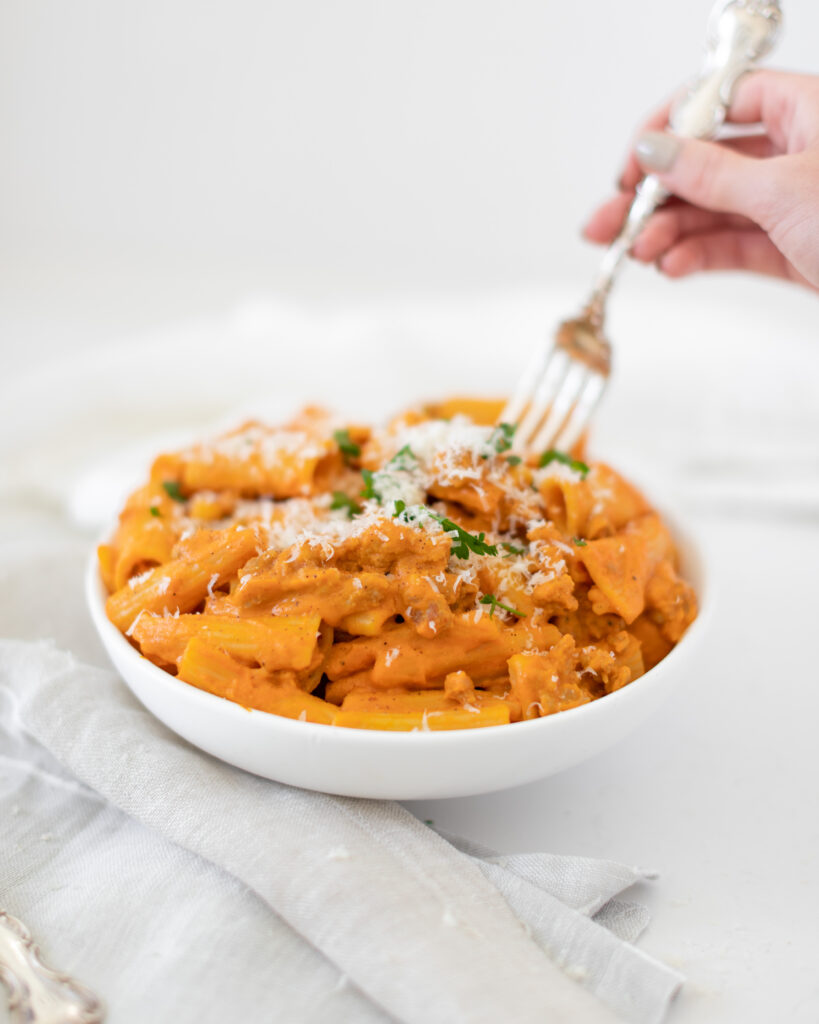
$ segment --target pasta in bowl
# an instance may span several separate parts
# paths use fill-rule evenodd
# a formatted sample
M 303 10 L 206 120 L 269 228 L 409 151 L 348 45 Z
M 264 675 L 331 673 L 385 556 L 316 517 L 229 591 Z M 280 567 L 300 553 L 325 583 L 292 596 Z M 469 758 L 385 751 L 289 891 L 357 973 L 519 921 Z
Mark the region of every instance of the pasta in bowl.
M 139 698 L 176 730 L 222 758 L 282 781 L 355 795 L 409 797 L 475 792 L 526 781 L 586 756 L 579 740 L 522 764 L 525 737 L 545 728 L 568 735 L 608 705 L 619 722 L 614 705 L 654 705 L 653 697 L 626 699 L 629 691 L 649 691 L 698 614 L 695 590 L 680 573 L 676 539 L 643 495 L 608 466 L 551 450 L 523 460 L 511 453 L 512 428 L 489 426 L 497 412 L 491 403 L 451 402 L 408 412 L 381 430 L 343 422 L 312 408 L 278 429 L 254 421 L 216 439 L 156 459 L 148 481 L 128 499 L 112 539 L 101 546 L 89 581 L 92 609 L 108 650 Z M 400 761 L 427 758 L 432 743 L 463 750 L 496 744 L 514 751 L 512 775 L 495 766 L 494 777 L 452 779 L 441 787 L 415 783 L 380 786 L 386 748 Z M 337 769 L 317 781 L 294 761 L 283 765 L 283 750 L 302 741 L 344 760 L 344 747 L 379 752 L 371 773 L 352 783 Z M 251 758 L 230 739 L 232 724 L 210 722 L 221 711 L 249 728 L 262 746 Z M 156 707 L 187 700 L 193 718 L 170 721 Z M 209 720 L 207 743 L 192 736 L 202 713 Z M 265 743 L 258 729 L 280 731 Z M 613 724 L 604 741 L 620 738 Z M 135 665 L 145 686 L 133 685 Z

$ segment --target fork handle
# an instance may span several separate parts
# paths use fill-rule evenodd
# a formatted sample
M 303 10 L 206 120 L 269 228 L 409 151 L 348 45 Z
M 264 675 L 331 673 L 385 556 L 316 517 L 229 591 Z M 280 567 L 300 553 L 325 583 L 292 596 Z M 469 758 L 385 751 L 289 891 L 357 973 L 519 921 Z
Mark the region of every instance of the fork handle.
M 620 232 L 606 251 L 601 261 L 586 312 L 593 323 L 598 326 L 602 324 L 605 302 L 620 266 L 653 213 L 668 198 L 669 193 L 664 187 L 657 176 L 652 174 L 644 178 L 637 188 L 635 197 L 630 207 L 624 224 Z
M 778 0 L 717 0 L 709 19 L 705 57 L 699 74 L 672 108 L 669 120 L 669 129 L 680 137 L 713 138 L 723 124 L 738 81 L 774 45 L 781 23 L 781 12 Z M 638 188 L 621 231 L 603 256 L 586 313 L 595 324 L 602 325 L 605 302 L 619 268 L 653 213 L 670 195 L 653 173 L 644 178 Z
M 103 1004 L 94 993 L 67 975 L 53 970 L 43 962 L 39 950 L 27 928 L 16 918 L 0 909 L 0 1001 L 4 987 L 7 991 L 11 1021 L 23 1024 L 102 1024 L 105 1014 Z

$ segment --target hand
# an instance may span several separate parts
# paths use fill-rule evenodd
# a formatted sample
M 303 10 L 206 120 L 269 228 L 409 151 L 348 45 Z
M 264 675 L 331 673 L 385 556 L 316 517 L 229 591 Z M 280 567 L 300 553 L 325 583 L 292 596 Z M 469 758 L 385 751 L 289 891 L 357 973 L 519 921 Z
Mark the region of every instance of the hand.
M 760 71 L 743 76 L 738 85 L 726 120 L 739 124 L 763 124 L 764 134 L 720 142 L 685 139 L 660 130 L 667 124 L 670 102 L 645 122 L 619 182 L 619 194 L 594 211 L 583 232 L 589 240 L 607 244 L 619 233 L 639 180 L 647 173 L 655 172 L 674 197 L 651 217 L 631 252 L 640 262 L 654 262 L 668 277 L 680 277 L 702 270 L 744 270 L 789 279 L 819 290 L 819 76 Z

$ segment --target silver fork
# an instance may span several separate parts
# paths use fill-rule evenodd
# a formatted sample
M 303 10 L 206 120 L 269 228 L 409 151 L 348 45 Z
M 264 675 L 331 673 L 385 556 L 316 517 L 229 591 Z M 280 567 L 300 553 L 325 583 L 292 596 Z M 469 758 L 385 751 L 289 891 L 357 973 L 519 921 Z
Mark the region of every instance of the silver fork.
M 620 266 L 654 211 L 669 197 L 656 175 L 649 175 L 641 181 L 621 231 L 604 255 L 588 301 L 578 317 L 561 322 L 551 346 L 539 349 L 519 380 L 514 393 L 502 413 L 499 422 L 517 425 L 512 450 L 519 454 L 555 449 L 569 452 L 584 433 L 606 387 L 611 368 L 611 347 L 604 334 L 605 304 Z M 704 63 L 698 76 L 672 108 L 668 127 L 679 136 L 714 138 L 723 123 L 738 79 L 774 46 L 781 24 L 782 16 L 779 0 L 718 0 L 709 15 Z
M 45 964 L 31 934 L 21 921 L 0 909 L 0 993 L 3 987 L 7 990 L 10 1019 L 13 1024 L 102 1024 L 105 1017 L 105 1009 L 102 1002 L 94 993 L 66 974 L 55 971 Z

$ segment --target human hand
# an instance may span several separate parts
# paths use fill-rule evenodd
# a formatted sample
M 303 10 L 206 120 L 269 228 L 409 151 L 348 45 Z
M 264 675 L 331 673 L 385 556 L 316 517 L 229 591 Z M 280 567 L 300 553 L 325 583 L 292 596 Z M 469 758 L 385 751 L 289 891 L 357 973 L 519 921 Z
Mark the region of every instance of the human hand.
M 654 262 L 663 273 L 674 278 L 705 270 L 746 270 L 795 281 L 819 290 L 819 76 L 758 70 L 740 79 L 726 120 L 738 124 L 762 124 L 765 133 L 716 143 L 684 138 L 660 130 L 667 124 L 671 103 L 658 110 L 644 125 L 618 183 L 619 193 L 596 210 L 584 228 L 584 235 L 593 242 L 610 243 L 620 230 L 640 179 L 647 173 L 655 173 L 674 196 L 652 216 L 632 249 L 632 257 L 647 263 Z

